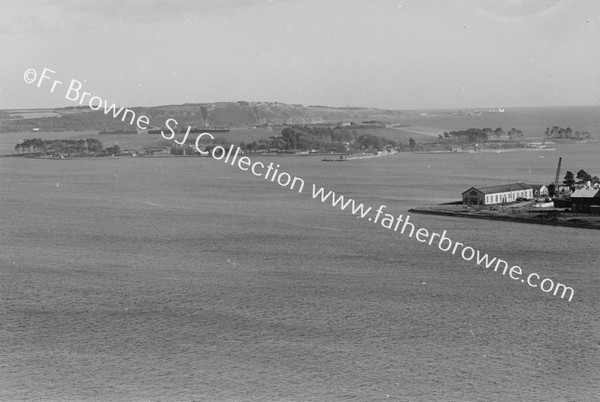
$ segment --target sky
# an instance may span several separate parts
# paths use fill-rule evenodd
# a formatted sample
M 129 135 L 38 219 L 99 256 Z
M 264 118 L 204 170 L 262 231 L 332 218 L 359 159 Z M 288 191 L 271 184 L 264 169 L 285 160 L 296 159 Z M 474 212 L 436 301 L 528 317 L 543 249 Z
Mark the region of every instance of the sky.
M 124 107 L 245 100 L 331 106 L 360 106 L 400 110 L 423 109 L 600 105 L 600 1 L 592 0 L 256 0 L 111 0 L 97 1 L 75 0 L 33 1 L 3 0 L 0 5 L 0 109 L 39 108 L 75 106 L 79 103 L 66 99 L 67 86 L 73 79 L 82 83 L 82 91 Z M 32 67 L 39 77 L 45 67 L 54 71 L 51 78 L 62 81 L 65 86 L 52 93 L 50 79 L 39 85 L 25 83 L 24 72 Z

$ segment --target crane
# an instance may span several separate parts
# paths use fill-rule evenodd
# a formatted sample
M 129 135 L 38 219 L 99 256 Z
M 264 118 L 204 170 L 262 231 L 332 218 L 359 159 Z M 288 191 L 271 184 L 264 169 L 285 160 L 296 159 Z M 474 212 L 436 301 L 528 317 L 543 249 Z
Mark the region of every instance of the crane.
M 562 157 L 559 157 L 559 160 L 556 172 L 554 183 L 556 189 L 558 189 L 559 179 L 561 167 Z

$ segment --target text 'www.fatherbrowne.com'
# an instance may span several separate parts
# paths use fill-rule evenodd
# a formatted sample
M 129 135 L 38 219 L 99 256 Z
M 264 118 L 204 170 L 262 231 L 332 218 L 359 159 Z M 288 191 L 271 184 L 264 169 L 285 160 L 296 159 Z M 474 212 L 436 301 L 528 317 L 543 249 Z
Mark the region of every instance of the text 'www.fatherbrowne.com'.
M 545 293 L 553 292 L 554 296 L 560 295 L 563 300 L 567 295 L 570 302 L 574 295 L 574 289 L 561 283 L 556 283 L 550 278 L 541 279 L 540 275 L 533 273 L 525 276 L 521 267 L 517 265 L 512 266 L 506 261 L 489 255 L 457 241 L 452 241 L 447 235 L 446 229 L 441 233 L 431 232 L 424 228 L 418 228 L 411 222 L 409 214 L 394 216 L 383 211 L 388 207 L 381 205 L 375 211 L 370 207 L 366 207 L 361 203 L 356 203 L 354 199 L 347 198 L 332 191 L 327 191 L 321 187 L 317 188 L 313 183 L 312 195 L 313 199 L 319 199 L 324 203 L 330 203 L 334 207 L 339 207 L 342 211 L 347 210 L 357 217 L 366 218 L 370 222 L 380 225 L 385 228 L 409 237 L 414 238 L 418 241 L 432 246 L 436 246 L 439 250 L 460 256 L 467 261 L 476 261 L 477 265 L 487 269 L 493 268 L 493 272 L 499 272 L 503 275 L 508 274 L 511 279 L 525 283 L 534 288 L 538 287 Z

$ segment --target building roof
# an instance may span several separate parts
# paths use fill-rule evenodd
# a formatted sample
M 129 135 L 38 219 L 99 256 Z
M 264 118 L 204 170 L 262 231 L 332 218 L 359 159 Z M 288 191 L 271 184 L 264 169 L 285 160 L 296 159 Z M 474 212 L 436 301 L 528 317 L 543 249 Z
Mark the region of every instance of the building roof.
M 510 184 L 500 185 L 481 187 L 473 187 L 463 192 L 463 194 L 473 189 L 474 189 L 484 194 L 491 194 L 508 192 L 533 189 L 533 186 L 523 183 L 512 183 Z
M 600 190 L 598 189 L 588 189 L 584 188 L 582 189 L 578 189 L 574 191 L 571 195 L 571 199 L 576 198 L 596 198 L 596 197 L 600 198 Z
M 543 187 L 547 187 L 546 185 L 542 184 L 531 184 L 530 186 L 535 190 L 539 190 Z

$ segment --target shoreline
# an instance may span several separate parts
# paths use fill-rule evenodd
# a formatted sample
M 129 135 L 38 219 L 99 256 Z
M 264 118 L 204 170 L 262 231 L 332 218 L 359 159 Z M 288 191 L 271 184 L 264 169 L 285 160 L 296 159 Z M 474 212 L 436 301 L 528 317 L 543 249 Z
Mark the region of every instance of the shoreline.
M 489 220 L 504 221 L 522 223 L 544 225 L 569 227 L 600 230 L 600 224 L 596 225 L 591 223 L 565 221 L 561 220 L 546 220 L 535 218 L 515 217 L 499 215 L 478 215 L 471 213 L 466 213 L 450 211 L 441 211 L 429 209 L 417 208 L 412 208 L 407 211 L 412 213 L 430 215 L 448 216 L 452 217 Z
M 6 154 L 0 155 L 0 158 L 20 158 L 27 159 L 50 160 L 80 160 L 100 159 L 151 158 L 179 158 L 183 157 L 192 158 L 206 158 L 210 156 L 196 154 L 186 155 L 162 154 L 148 154 L 132 156 L 131 155 L 99 156 L 89 155 L 58 158 L 29 153 L 27 154 Z M 319 157 L 346 156 L 344 160 L 351 160 L 398 155 L 400 152 L 391 152 L 384 154 L 350 154 L 335 153 L 316 152 L 312 153 L 244 153 L 243 156 L 262 157 Z M 339 159 L 332 159 L 332 161 L 339 161 Z

